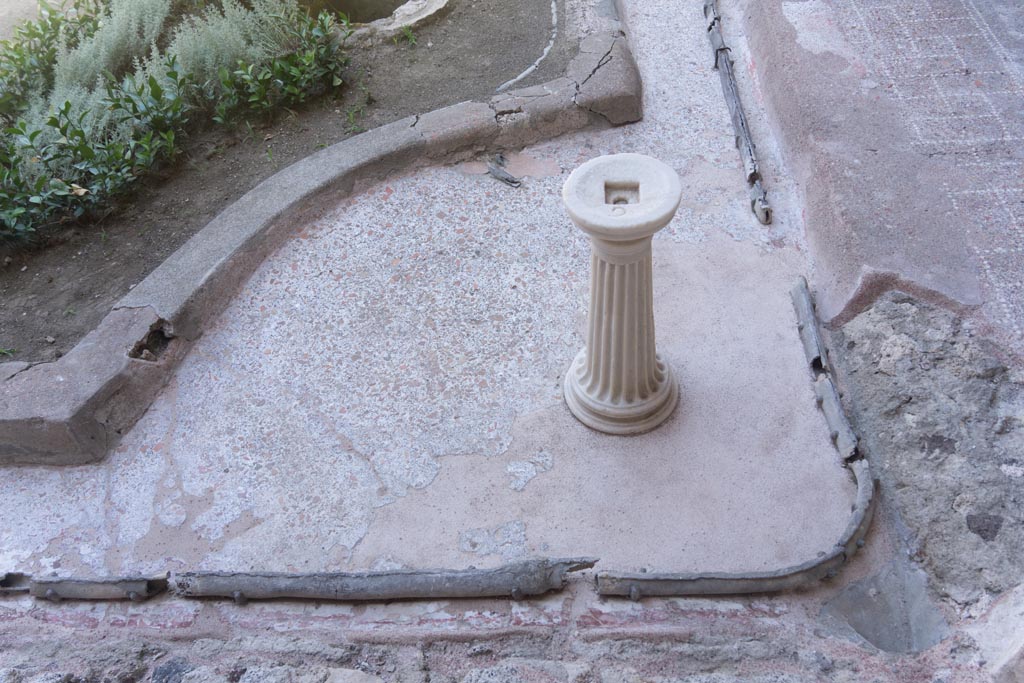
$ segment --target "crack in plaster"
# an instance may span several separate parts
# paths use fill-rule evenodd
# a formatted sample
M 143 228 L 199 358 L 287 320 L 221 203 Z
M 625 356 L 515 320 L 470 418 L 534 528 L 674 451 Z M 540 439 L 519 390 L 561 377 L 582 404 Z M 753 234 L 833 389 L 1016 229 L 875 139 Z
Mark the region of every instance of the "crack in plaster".
M 56 361 L 28 361 L 24 367 L 16 371 L 6 378 L 5 377 L 4 382 L 8 382 L 24 372 L 25 372 L 37 366 L 55 363 Z
M 577 95 L 583 86 L 603 67 L 612 61 L 613 57 L 611 55 L 612 51 L 619 40 L 619 38 L 614 38 L 608 49 L 598 61 L 596 65 L 588 76 L 581 82 L 577 84 L 576 89 Z

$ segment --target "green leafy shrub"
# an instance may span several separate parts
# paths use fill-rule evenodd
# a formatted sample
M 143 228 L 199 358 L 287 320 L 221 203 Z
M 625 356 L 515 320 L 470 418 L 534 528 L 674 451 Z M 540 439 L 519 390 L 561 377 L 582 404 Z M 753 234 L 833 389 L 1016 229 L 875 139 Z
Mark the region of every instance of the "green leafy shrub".
M 172 10 L 172 0 L 110 0 L 110 5 L 101 16 L 100 25 L 92 36 L 75 46 L 62 49 L 54 66 L 54 82 L 57 89 L 77 84 L 91 85 L 108 72 L 119 78 L 132 70 L 135 64 L 157 51 L 155 45 L 157 40 L 164 32 L 166 22 Z
M 216 95 L 221 68 L 234 69 L 239 62 L 256 64 L 283 53 L 280 36 L 284 29 L 279 24 L 285 22 L 288 14 L 297 9 L 295 4 L 286 0 L 255 0 L 250 8 L 242 5 L 236 0 L 223 0 L 218 4 L 210 4 L 200 13 L 185 17 L 174 31 L 166 52 L 175 56 L 183 72 L 191 73 L 198 84 L 209 84 Z
M 166 61 L 163 81 L 153 76 L 141 83 L 128 75 L 120 83 L 108 82 L 105 104 L 120 121 L 129 125 L 129 135 L 123 140 L 93 129 L 89 111 L 76 111 L 69 100 L 48 118 L 44 128 L 32 128 L 23 120 L 7 130 L 0 151 L 3 170 L 0 174 L 0 233 L 8 237 L 23 237 L 41 227 L 69 216 L 77 218 L 126 190 L 140 176 L 156 165 L 174 157 L 178 151 L 178 136 L 188 122 L 189 106 L 183 95 L 189 84 L 176 70 L 174 59 Z
M 220 68 L 219 77 L 222 92 L 216 106 L 214 120 L 220 123 L 229 123 L 241 113 L 252 113 L 268 117 L 281 108 L 303 103 L 312 96 L 320 95 L 325 91 L 343 85 L 342 73 L 348 62 L 335 38 L 336 23 L 333 15 L 322 11 L 316 18 L 299 13 L 283 24 L 286 28 L 283 36 L 289 51 L 263 64 L 256 64 L 239 61 L 235 70 Z
M 213 121 L 230 125 L 252 113 L 270 118 L 277 108 L 294 105 L 343 84 L 342 72 L 347 62 L 335 34 L 348 29 L 346 20 L 324 12 L 314 18 L 301 11 L 294 0 L 250 0 L 248 5 L 232 0 L 207 5 L 200 0 L 108 0 L 74 0 L 60 12 L 42 4 L 40 19 L 21 27 L 12 40 L 0 43 L 0 207 L 0 239 L 21 239 L 46 226 L 100 209 L 152 168 L 177 156 L 182 138 L 198 114 L 212 115 Z

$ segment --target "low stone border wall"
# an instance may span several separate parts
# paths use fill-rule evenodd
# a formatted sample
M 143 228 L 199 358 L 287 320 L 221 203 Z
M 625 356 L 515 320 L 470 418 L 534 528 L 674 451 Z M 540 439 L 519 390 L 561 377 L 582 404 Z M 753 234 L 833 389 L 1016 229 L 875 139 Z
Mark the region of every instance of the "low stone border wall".
M 259 263 L 324 206 L 333 204 L 352 192 L 357 182 L 380 179 L 393 172 L 421 165 L 450 162 L 483 152 L 516 148 L 590 126 L 629 123 L 642 118 L 642 84 L 621 23 L 609 0 L 594 0 L 598 25 L 589 26 L 580 38 L 579 51 L 562 77 L 540 85 L 495 95 L 489 102 L 465 102 L 391 123 L 321 150 L 266 179 L 216 217 L 121 300 L 90 334 L 58 361 L 42 363 L 11 362 L 0 364 L 0 464 L 74 465 L 100 461 L 145 412 L 191 344 L 219 314 Z

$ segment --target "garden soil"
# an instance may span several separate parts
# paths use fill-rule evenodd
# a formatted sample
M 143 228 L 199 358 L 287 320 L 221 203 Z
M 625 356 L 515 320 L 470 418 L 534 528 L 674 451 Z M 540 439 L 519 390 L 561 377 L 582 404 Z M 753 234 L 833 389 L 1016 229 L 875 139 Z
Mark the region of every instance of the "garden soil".
M 499 85 L 521 73 L 539 57 L 552 35 L 551 0 L 524 0 L 512 4 L 498 0 L 452 0 L 445 18 L 415 30 L 415 46 L 405 39 L 352 50 L 346 86 L 337 97 L 327 97 L 297 112 L 285 112 L 273 123 L 254 122 L 231 133 L 213 129 L 191 135 L 175 165 L 140 183 L 136 191 L 95 221 L 54 230 L 32 246 L 0 253 L 0 361 L 46 362 L 59 358 L 95 327 L 117 301 L 222 210 L 267 177 L 314 152 L 363 131 L 409 116 L 463 101 L 489 99 Z M 565 34 L 565 8 L 559 3 L 559 40 L 539 67 L 515 87 L 541 83 L 561 75 L 574 54 Z M 0 21 L 7 22 L 8 0 L 0 0 Z

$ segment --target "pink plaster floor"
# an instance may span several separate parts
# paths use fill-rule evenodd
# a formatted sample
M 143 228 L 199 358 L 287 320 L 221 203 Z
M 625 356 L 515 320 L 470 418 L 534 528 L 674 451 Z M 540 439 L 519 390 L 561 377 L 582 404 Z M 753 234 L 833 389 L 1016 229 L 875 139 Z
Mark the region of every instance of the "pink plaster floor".
M 776 204 L 776 223 L 764 228 L 750 214 L 731 127 L 701 30 L 681 37 L 645 4 L 633 18 L 634 43 L 671 46 L 664 54 L 639 53 L 648 98 L 645 121 L 636 125 L 569 136 L 514 154 L 509 171 L 526 179 L 514 190 L 481 173 L 482 163 L 426 169 L 362 189 L 306 226 L 259 268 L 215 325 L 197 342 L 162 395 L 104 463 L 71 469 L 21 468 L 5 471 L 0 494 L 20 522 L 0 528 L 0 570 L 85 575 L 196 569 L 304 571 L 394 567 L 484 566 L 527 555 L 597 555 L 603 569 L 682 571 L 772 570 L 811 559 L 832 546 L 848 520 L 855 486 L 830 443 L 803 358 L 787 291 L 807 267 L 793 189 L 767 144 L 761 151 Z M 664 427 L 639 438 L 610 437 L 593 433 L 570 417 L 560 397 L 561 377 L 583 340 L 588 245 L 563 212 L 559 191 L 569 171 L 592 156 L 623 151 L 649 153 L 677 169 L 685 195 L 676 219 L 654 240 L 658 346 L 677 371 L 683 389 L 680 409 Z M 755 105 L 751 118 L 756 131 L 765 124 Z

